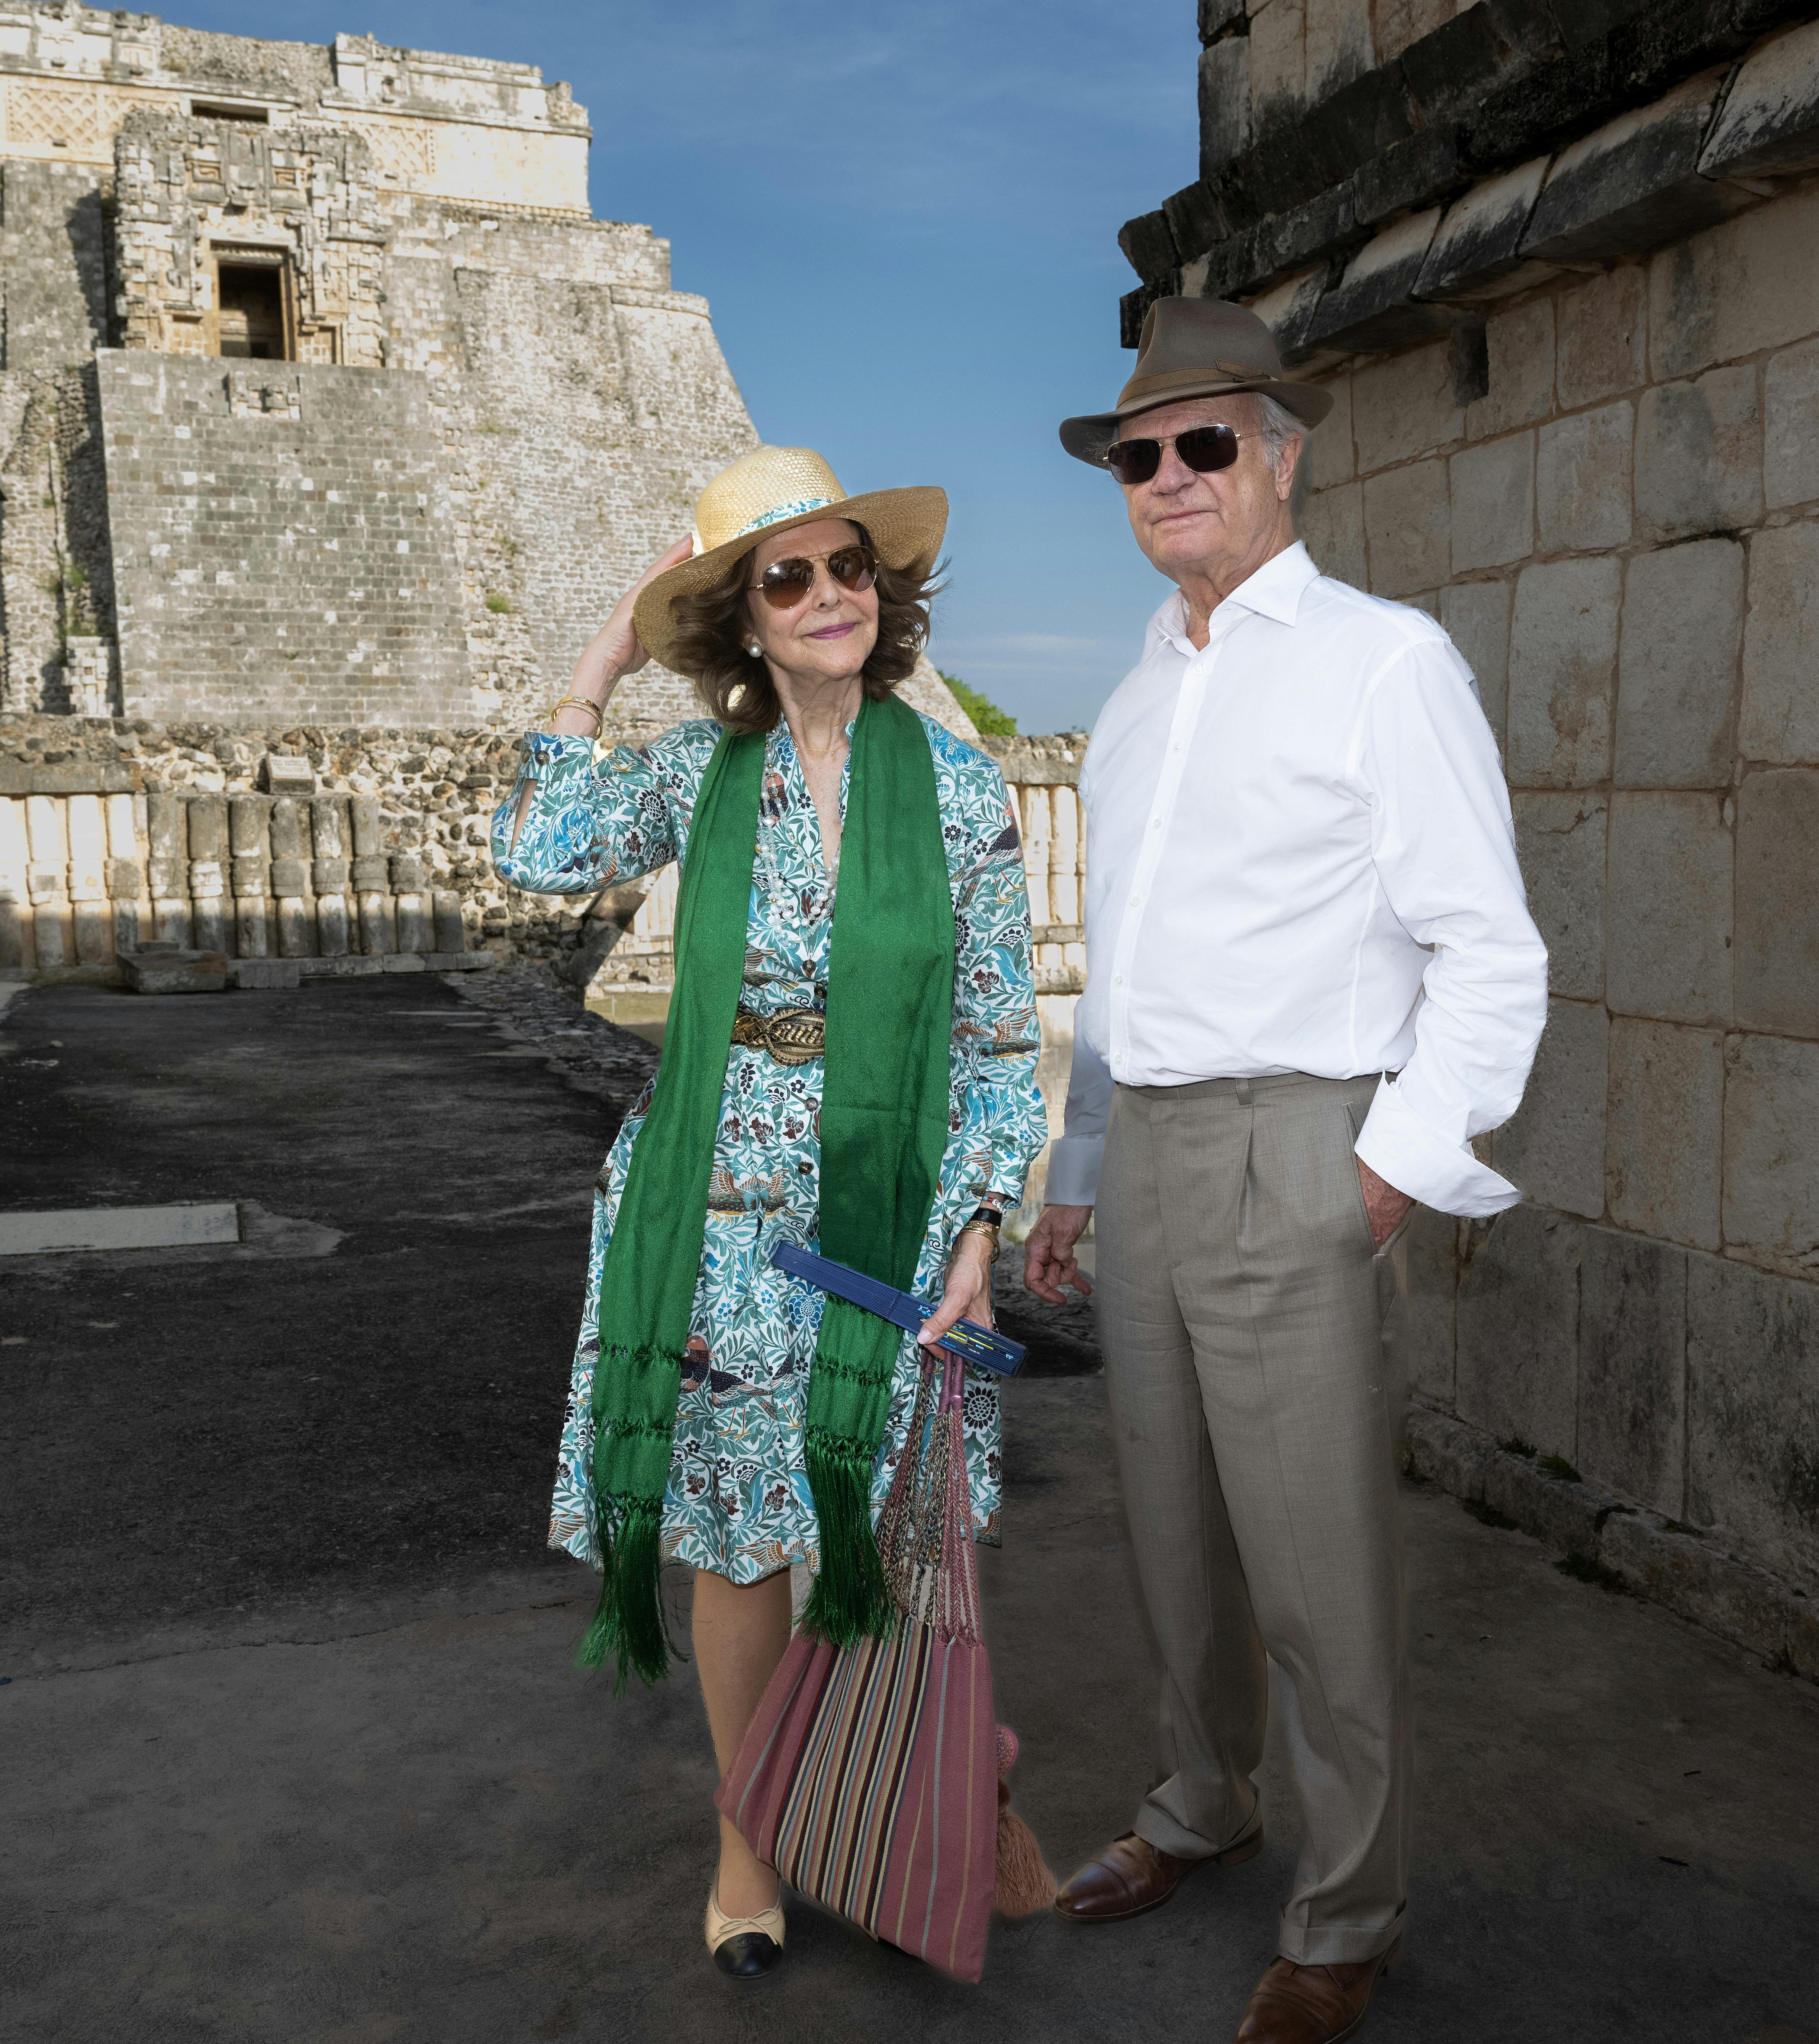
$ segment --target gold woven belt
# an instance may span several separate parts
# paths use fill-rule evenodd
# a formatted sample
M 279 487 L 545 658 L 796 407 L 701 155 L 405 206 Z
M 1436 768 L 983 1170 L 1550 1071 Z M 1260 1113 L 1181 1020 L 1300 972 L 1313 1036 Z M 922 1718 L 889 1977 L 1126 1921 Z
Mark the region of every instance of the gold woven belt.
M 735 1044 L 762 1048 L 779 1063 L 789 1066 L 800 1066 L 823 1055 L 825 1044 L 825 1016 L 811 1010 L 790 1009 L 762 1016 L 742 1009 L 737 1012 L 731 1039 Z

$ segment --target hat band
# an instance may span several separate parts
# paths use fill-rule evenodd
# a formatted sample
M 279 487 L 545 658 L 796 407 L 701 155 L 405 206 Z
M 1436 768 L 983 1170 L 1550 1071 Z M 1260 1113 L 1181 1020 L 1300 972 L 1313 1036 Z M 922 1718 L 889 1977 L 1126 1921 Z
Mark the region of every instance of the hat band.
M 1132 377 L 1122 390 L 1119 401 L 1120 407 L 1133 398 L 1189 386 L 1205 386 L 1218 384 L 1221 377 L 1231 379 L 1224 387 L 1234 393 L 1281 379 L 1265 369 L 1246 370 L 1222 362 L 1214 365 L 1164 372 L 1146 377 Z M 1215 390 L 1207 394 L 1218 394 Z
M 743 537 L 773 524 L 808 512 L 825 509 L 842 500 L 824 496 L 800 498 L 765 511 L 739 528 L 733 537 Z

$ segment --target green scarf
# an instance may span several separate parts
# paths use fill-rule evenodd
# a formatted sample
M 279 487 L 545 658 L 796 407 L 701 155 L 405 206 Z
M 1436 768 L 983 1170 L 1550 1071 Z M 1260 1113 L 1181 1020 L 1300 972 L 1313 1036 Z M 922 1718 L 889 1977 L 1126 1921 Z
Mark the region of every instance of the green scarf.
M 675 923 L 676 976 L 657 1089 L 635 1145 L 602 1277 L 592 1412 L 597 1432 L 591 1473 L 596 1538 L 605 1573 L 600 1604 L 577 1658 L 589 1667 L 616 1655 L 620 1689 L 630 1668 L 650 1683 L 667 1672 L 668 1642 L 658 1596 L 662 1510 L 704 1235 L 708 1181 L 746 956 L 766 738 L 723 735 L 707 767 L 690 831 Z M 863 703 L 854 729 L 829 970 L 820 1136 L 820 1252 L 902 1289 L 911 1287 L 946 1143 L 954 926 L 932 755 L 919 717 L 895 697 Z M 881 1318 L 827 1297 L 808 1393 L 805 1457 L 819 1532 L 820 1566 L 803 1625 L 838 1646 L 886 1629 L 892 1613 L 871 1526 L 870 1490 L 900 1332 Z

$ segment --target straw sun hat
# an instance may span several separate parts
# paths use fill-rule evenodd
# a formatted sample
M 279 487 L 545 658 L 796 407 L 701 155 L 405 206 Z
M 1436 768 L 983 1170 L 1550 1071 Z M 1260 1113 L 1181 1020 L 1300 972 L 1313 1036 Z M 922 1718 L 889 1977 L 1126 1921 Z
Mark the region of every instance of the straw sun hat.
M 761 445 L 737 459 L 708 483 L 697 502 L 693 556 L 658 576 L 639 596 L 633 614 L 639 639 L 654 659 L 669 667 L 677 629 L 672 608 L 675 597 L 710 588 L 764 536 L 832 516 L 862 524 L 880 561 L 895 570 L 932 570 L 944 533 L 949 509 L 945 492 L 937 486 L 912 486 L 846 496 L 826 460 L 812 449 Z

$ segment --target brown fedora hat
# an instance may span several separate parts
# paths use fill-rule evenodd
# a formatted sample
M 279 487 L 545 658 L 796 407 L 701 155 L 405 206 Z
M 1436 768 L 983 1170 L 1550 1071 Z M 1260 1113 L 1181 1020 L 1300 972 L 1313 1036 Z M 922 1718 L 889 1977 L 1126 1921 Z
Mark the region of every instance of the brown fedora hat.
M 1309 428 L 1317 425 L 1332 408 L 1333 396 L 1322 387 L 1285 380 L 1278 350 L 1268 328 L 1254 313 L 1226 300 L 1168 297 L 1153 302 L 1145 317 L 1134 370 L 1111 412 L 1068 418 L 1060 425 L 1060 437 L 1065 451 L 1082 461 L 1102 467 L 1106 450 L 1118 436 L 1120 421 L 1139 413 L 1176 400 L 1253 392 L 1274 398 Z

